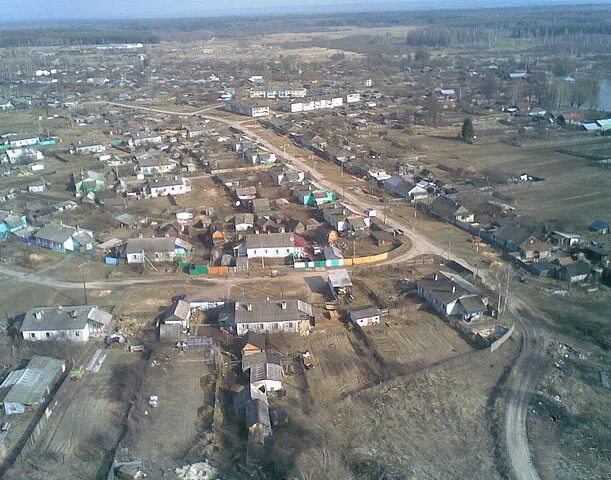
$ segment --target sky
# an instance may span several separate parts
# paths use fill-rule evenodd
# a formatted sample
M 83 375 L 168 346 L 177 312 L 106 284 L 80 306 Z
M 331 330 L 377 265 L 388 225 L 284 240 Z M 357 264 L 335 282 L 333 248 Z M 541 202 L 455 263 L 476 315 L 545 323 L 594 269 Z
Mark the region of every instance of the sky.
M 361 11 L 411 9 L 490 7 L 520 5 L 587 3 L 605 3 L 606 0 L 443 0 L 252 0 L 0 0 L 0 7 L 3 22 L 25 22 L 33 20 L 60 20 L 162 18 L 200 16 L 239 15 L 247 15 L 270 13 L 285 14 L 296 13 L 346 11 Z

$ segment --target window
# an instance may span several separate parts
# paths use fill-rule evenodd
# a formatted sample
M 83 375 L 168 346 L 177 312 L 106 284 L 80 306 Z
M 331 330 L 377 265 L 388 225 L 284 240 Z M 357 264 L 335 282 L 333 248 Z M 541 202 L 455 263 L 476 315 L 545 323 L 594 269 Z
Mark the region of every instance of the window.
M 50 338 L 50 332 L 45 332 L 46 337 L 49 338 Z
M 80 335 L 81 334 L 77 331 L 75 331 L 75 336 L 79 337 Z
M 35 333 L 30 333 L 30 338 L 36 338 L 36 337 Z

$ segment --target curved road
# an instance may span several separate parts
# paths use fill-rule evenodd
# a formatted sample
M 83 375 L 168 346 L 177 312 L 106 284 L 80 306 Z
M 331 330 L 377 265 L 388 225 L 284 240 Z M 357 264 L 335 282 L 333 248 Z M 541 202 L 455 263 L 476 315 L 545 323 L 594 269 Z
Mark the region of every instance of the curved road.
M 532 463 L 527 432 L 527 419 L 530 400 L 533 393 L 545 368 L 544 352 L 546 343 L 543 333 L 528 320 L 518 315 L 522 336 L 522 348 L 513 370 L 505 417 L 505 435 L 510 461 L 515 477 L 520 480 L 539 480 L 539 476 Z M 243 124 L 252 120 L 240 122 L 204 113 L 220 107 L 220 105 L 191 112 L 179 112 L 112 102 L 91 102 L 106 104 L 122 108 L 181 116 L 196 116 L 225 124 L 239 129 L 273 153 L 290 161 L 290 166 L 309 173 L 316 185 L 338 193 L 342 191 L 341 187 L 328 179 L 302 159 L 283 151 L 265 139 L 260 137 L 251 129 Z M 417 232 L 410 226 L 389 216 L 385 221 L 392 229 L 401 229 L 407 232 L 412 241 L 412 249 L 399 257 L 387 261 L 394 263 L 409 259 L 422 254 L 444 254 L 443 249 L 433 243 L 425 236 Z M 362 209 L 371 208 L 379 208 L 379 204 L 370 203 L 365 199 L 350 192 L 344 192 L 343 197 L 355 206 Z M 91 282 L 87 285 L 93 288 L 101 288 L 118 285 L 117 282 Z M 472 270 L 471 266 L 462 259 L 451 255 L 450 259 Z M 75 287 L 71 282 L 53 282 L 53 286 L 71 285 L 67 288 Z M 5 268 L 0 267 L 0 273 L 5 273 Z M 129 281 L 133 284 L 147 282 Z M 38 283 L 43 279 L 36 279 Z

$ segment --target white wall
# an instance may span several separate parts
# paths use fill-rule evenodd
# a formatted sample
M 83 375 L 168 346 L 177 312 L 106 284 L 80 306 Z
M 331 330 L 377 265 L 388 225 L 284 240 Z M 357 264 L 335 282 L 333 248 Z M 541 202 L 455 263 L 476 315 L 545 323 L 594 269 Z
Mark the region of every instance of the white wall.
M 290 255 L 295 253 L 295 247 L 280 247 L 278 248 L 255 248 L 247 249 L 247 254 L 248 258 L 284 258 Z
M 52 330 L 48 331 L 22 331 L 22 336 L 25 341 L 37 341 L 66 340 L 77 342 L 85 342 L 89 340 L 90 332 L 87 324 L 83 329 L 79 330 L 55 331 Z

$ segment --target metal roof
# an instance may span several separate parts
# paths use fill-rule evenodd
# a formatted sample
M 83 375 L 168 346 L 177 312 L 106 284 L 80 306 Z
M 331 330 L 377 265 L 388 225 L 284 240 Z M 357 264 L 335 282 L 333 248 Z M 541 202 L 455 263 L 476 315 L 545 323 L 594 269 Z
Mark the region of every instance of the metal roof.
M 5 380 L 0 386 L 0 397 L 4 403 L 12 403 L 26 405 L 32 405 L 39 404 L 43 399 L 46 392 L 52 385 L 58 374 L 64 370 L 66 363 L 62 360 L 40 356 L 34 356 L 29 362 L 26 368 L 11 372 Z
M 31 331 L 50 331 L 73 330 L 79 330 L 84 328 L 88 321 L 99 323 L 104 325 L 108 325 L 112 319 L 112 315 L 94 306 L 59 306 L 57 307 L 40 307 L 29 310 L 26 314 L 22 323 L 21 330 L 26 332 Z
M 351 309 L 349 311 L 349 315 L 351 320 L 356 321 L 362 319 L 374 317 L 380 315 L 380 309 L 372 305 L 368 305 L 362 307 Z
M 63 243 L 72 237 L 78 231 L 75 227 L 64 225 L 47 224 L 39 229 L 34 236 L 41 239 L 59 243 Z
M 294 247 L 294 235 L 291 233 L 270 233 L 266 234 L 251 234 L 246 236 L 246 249 L 267 248 L 281 248 Z
M 351 286 L 352 284 L 351 280 L 348 273 L 346 269 L 338 269 L 336 270 L 328 270 L 328 276 L 329 282 L 332 288 L 343 288 Z
M 260 363 L 250 366 L 250 383 L 254 384 L 261 381 L 271 380 L 269 381 L 281 381 L 283 376 L 283 371 L 281 365 L 276 363 Z
M 136 238 L 128 239 L 127 243 L 126 252 L 128 254 L 132 254 L 144 252 L 144 253 L 171 252 L 175 250 L 176 237 L 163 237 L 159 238 Z
M 254 323 L 283 322 L 308 320 L 313 314 L 311 305 L 299 300 L 291 299 L 278 299 L 274 300 L 269 300 L 246 302 L 235 302 L 235 323 Z

